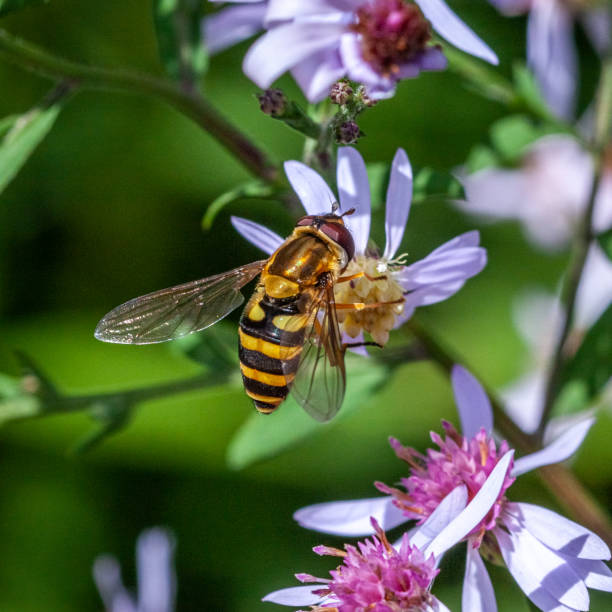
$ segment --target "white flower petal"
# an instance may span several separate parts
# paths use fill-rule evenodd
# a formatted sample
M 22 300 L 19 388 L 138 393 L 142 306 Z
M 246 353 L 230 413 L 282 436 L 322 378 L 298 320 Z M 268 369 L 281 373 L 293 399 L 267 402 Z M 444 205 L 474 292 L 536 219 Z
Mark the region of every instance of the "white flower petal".
M 270 30 L 256 41 L 251 47 L 244 58 L 243 69 L 246 75 L 258 85 L 263 88 L 267 88 L 282 74 L 310 56 L 328 48 L 332 50 L 337 48 L 339 38 L 345 27 L 341 24 L 330 23 L 326 24 L 316 23 L 288 23 L 276 27 Z
M 499 461 L 478 492 L 462 512 L 454 518 L 430 544 L 425 551 L 426 556 L 433 554 L 438 557 L 470 533 L 485 517 L 497 499 L 503 485 L 514 451 L 508 451 Z
M 270 255 L 285 241 L 279 235 L 265 227 L 252 221 L 243 218 L 232 216 L 231 221 L 234 228 L 245 238 L 255 246 Z
M 432 596 L 429 607 L 425 609 L 425 612 L 451 612 L 450 609 L 439 600 L 435 597 Z
M 373 69 L 371 65 L 362 58 L 362 46 L 359 37 L 355 33 L 347 32 L 341 36 L 339 50 L 342 62 L 346 69 L 348 77 L 352 80 L 359 82 L 367 86 L 368 94 L 372 97 L 375 90 L 381 90 L 381 92 L 388 92 L 394 88 L 394 81 L 381 75 Z
M 595 242 L 589 249 L 577 293 L 576 298 L 575 325 L 580 329 L 589 329 L 605 311 L 612 301 L 612 264 L 609 259 Z M 612 201 L 607 207 L 612 210 Z
M 204 19 L 202 25 L 205 43 L 210 53 L 215 54 L 254 35 L 263 28 L 263 21 L 266 10 L 266 4 L 261 3 L 256 5 L 228 7 Z
M 514 463 L 514 467 L 512 471 L 512 476 L 518 476 L 525 473 L 542 466 L 557 463 L 565 460 L 575 453 L 579 448 L 591 427 L 596 420 L 592 418 L 577 424 L 563 434 L 553 442 L 541 450 L 518 459 Z
M 356 500 L 323 503 L 313 505 L 300 509 L 294 513 L 293 518 L 303 527 L 320 532 L 344 536 L 361 536 L 375 533 L 369 517 L 375 518 L 384 530 L 389 530 L 409 520 L 392 502 L 392 496 Z
M 585 583 L 586 587 L 609 592 L 612 592 L 612 572 L 603 562 L 594 560 L 577 559 L 573 557 L 562 555 L 571 566 L 576 573 Z
M 412 198 L 413 178 L 411 165 L 408 157 L 404 150 L 399 148 L 394 157 L 392 164 L 390 178 L 386 196 L 386 218 L 385 222 L 386 244 L 383 257 L 387 259 L 392 259 L 401 243 L 408 218 Z
M 538 429 L 542 413 L 546 386 L 545 371 L 537 370 L 526 374 L 502 390 L 501 395 L 504 401 L 505 411 L 516 424 L 526 433 L 533 433 Z
M 342 64 L 337 50 L 325 50 L 320 52 L 316 53 L 297 64 L 291 71 L 294 78 L 303 92 L 306 98 L 312 103 L 320 102 L 328 96 L 332 85 L 344 75 L 345 70 Z
M 341 334 L 342 345 L 351 344 L 362 344 L 366 341 L 362 330 L 358 335 L 354 338 L 350 337 L 345 331 L 342 331 Z M 361 345 L 363 346 L 349 347 L 348 348 L 349 351 L 363 357 L 369 357 L 369 354 L 365 346 Z
M 298 161 L 288 161 L 284 163 L 284 168 L 288 179 L 299 198 L 308 215 L 323 214 L 331 212 L 333 203 L 336 202 L 336 198 L 322 177 L 316 172 L 304 164 Z
M 355 243 L 355 252 L 362 255 L 366 249 L 370 231 L 371 209 L 369 182 L 365 162 L 357 150 L 351 147 L 342 147 L 338 149 L 337 170 L 337 181 L 341 208 L 344 213 L 352 208 L 356 209 L 354 213 L 343 218 L 345 224 L 351 232 Z
M 126 592 L 122 583 L 120 566 L 116 559 L 109 555 L 102 555 L 96 558 L 93 567 L 93 577 L 101 597 L 106 609 L 110 609 L 114 599 L 119 592 Z
M 325 587 L 325 584 L 313 584 L 286 588 L 272 592 L 263 597 L 261 601 L 270 602 L 282 605 L 291 606 L 306 606 L 315 605 L 322 601 L 323 597 L 312 592 Z
M 509 531 L 509 533 L 498 527 L 495 532 L 503 558 L 509 570 L 521 588 L 536 605 L 540 605 L 537 600 L 541 593 L 546 593 L 563 605 L 579 610 L 589 610 L 589 598 L 587 589 L 584 583 L 562 556 L 559 555 L 540 542 L 509 515 L 504 515 L 504 525 Z
M 463 436 L 469 439 L 474 437 L 483 427 L 489 435 L 493 430 L 493 416 L 490 401 L 487 394 L 479 382 L 470 372 L 460 365 L 455 364 L 452 369 L 451 376 L 453 391 L 460 418 Z
M 566 556 L 595 560 L 610 560 L 610 551 L 604 541 L 594 533 L 582 526 L 550 510 L 539 506 L 526 503 L 507 503 L 506 510 L 535 537 L 548 547 Z
M 434 29 L 449 42 L 458 48 L 468 53 L 495 65 L 499 63 L 497 56 L 488 45 L 477 36 L 446 4 L 443 0 L 416 0 L 426 18 L 431 22 Z
M 304 16 L 321 15 L 353 10 L 359 3 L 354 0 L 309 0 L 305 3 L 304 0 L 269 0 L 268 3 L 269 8 L 267 17 L 268 21 L 276 22 L 304 17 Z
M 175 588 L 175 579 L 172 564 L 174 549 L 174 543 L 171 537 L 164 529 L 154 528 L 141 533 L 137 541 L 138 607 L 144 610 L 154 610 L 158 612 L 171 612 L 174 606 Z
M 462 610 L 466 612 L 497 612 L 497 607 L 494 590 L 488 573 L 479 552 L 468 541 L 467 546 L 466 566 L 463 585 L 462 596 Z
M 527 29 L 527 52 L 528 62 L 535 74 L 544 97 L 555 112 L 563 118 L 571 119 L 573 115 L 577 80 L 577 60 L 573 37 L 573 19 L 569 9 L 561 2 L 535 2 L 529 14 Z
M 480 242 L 480 235 L 478 230 L 471 230 L 455 237 L 438 247 L 430 253 L 430 256 L 437 255 L 444 252 L 465 247 L 477 247 Z
M 466 507 L 467 501 L 467 489 L 464 485 L 460 485 L 445 497 L 422 525 L 414 529 L 414 533 L 410 538 L 410 543 L 414 546 L 423 549 L 430 544 L 433 539 Z

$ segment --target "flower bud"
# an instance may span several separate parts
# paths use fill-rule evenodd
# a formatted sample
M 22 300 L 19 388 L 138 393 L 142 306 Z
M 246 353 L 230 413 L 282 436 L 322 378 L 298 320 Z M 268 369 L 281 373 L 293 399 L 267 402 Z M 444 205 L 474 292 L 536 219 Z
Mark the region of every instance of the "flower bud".
M 330 93 L 330 99 L 334 104 L 343 105 L 347 103 L 353 94 L 353 90 L 351 86 L 345 81 L 338 81 L 332 85 Z
M 261 94 L 257 96 L 260 104 L 260 108 L 262 112 L 269 116 L 278 117 L 283 115 L 287 107 L 287 98 L 281 89 L 267 89 Z
M 336 133 L 336 139 L 338 144 L 342 144 L 346 145 L 355 143 L 358 139 L 361 133 L 359 127 L 355 121 L 350 120 L 343 123 L 337 128 Z
M 364 106 L 368 107 L 372 107 L 377 104 L 377 100 L 373 99 L 368 95 L 366 87 L 365 88 L 362 84 L 357 90 L 356 94 L 358 98 Z

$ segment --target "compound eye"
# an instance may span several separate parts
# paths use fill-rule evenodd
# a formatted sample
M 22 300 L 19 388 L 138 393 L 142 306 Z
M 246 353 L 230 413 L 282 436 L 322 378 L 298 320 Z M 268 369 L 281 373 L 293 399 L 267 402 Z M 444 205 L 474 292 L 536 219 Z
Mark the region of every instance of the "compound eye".
M 339 222 L 326 222 L 320 228 L 320 230 L 345 250 L 350 261 L 353 258 L 355 250 L 354 240 L 349 230 L 344 225 Z
M 297 221 L 296 226 L 308 226 L 313 225 L 316 216 L 310 215 L 302 217 Z

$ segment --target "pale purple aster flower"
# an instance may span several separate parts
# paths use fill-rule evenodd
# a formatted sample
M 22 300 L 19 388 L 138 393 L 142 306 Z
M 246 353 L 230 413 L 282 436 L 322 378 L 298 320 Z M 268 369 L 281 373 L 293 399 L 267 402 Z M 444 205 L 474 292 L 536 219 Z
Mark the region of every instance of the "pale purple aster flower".
M 496 612 L 497 607 L 493 588 L 481 556 L 499 562 L 503 561 L 520 587 L 536 606 L 546 612 L 569 612 L 589 609 L 588 588 L 612 592 L 612 573 L 602 561 L 610 559 L 610 550 L 599 537 L 585 528 L 547 509 L 534 505 L 509 501 L 505 494 L 515 478 L 536 468 L 565 460 L 578 449 L 595 419 L 587 419 L 566 430 L 561 436 L 539 451 L 515 460 L 505 469 L 498 493 L 487 508 L 473 519 L 464 535 L 468 544 L 463 593 L 463 609 L 472 612 Z M 423 540 L 430 542 L 424 550 L 437 554 L 437 546 L 443 547 L 444 538 L 433 536 L 426 527 L 450 494 L 462 487 L 466 493 L 465 499 L 454 507 L 454 514 L 470 507 L 469 500 L 478 496 L 503 459 L 509 456 L 504 442 L 498 449 L 492 438 L 492 412 L 487 395 L 475 378 L 461 366 L 454 366 L 452 373 L 453 388 L 464 435 L 459 434 L 449 425 L 445 425 L 446 437 L 431 435 L 440 450 L 429 450 L 425 456 L 392 441 L 397 454 L 411 466 L 411 476 L 402 480 L 402 489 L 377 485 L 388 496 L 364 500 L 325 503 L 304 508 L 296 512 L 295 519 L 304 527 L 339 535 L 367 535 L 372 532 L 366 519 L 373 515 L 385 529 L 389 529 L 411 519 L 423 524 L 410 541 L 422 547 Z M 445 512 L 444 519 L 452 522 L 453 512 Z
M 431 43 L 431 28 L 453 45 L 471 54 L 495 64 L 499 61 L 493 51 L 451 11 L 443 0 L 418 0 L 411 2 L 404 0 L 269 0 L 266 21 L 269 31 L 256 41 L 247 54 L 243 64 L 244 72 L 259 86 L 266 89 L 283 73 L 290 70 L 309 102 L 317 102 L 329 95 L 332 84 L 344 76 L 366 85 L 370 97 L 379 98 L 392 96 L 398 80 L 416 77 L 422 70 L 443 70 L 446 66 L 446 60 L 440 47 Z
M 231 5 L 205 18 L 202 22 L 202 30 L 206 46 L 210 53 L 217 53 L 226 49 L 255 35 L 264 29 L 264 21 L 267 9 L 267 0 L 209 0 L 212 2 L 219 3 L 224 1 Z
M 529 350 L 526 370 L 524 374 L 501 391 L 506 410 L 515 423 L 527 433 L 532 433 L 538 428 L 543 409 L 548 370 L 553 350 L 560 332 L 563 311 L 559 297 L 540 290 L 530 290 L 519 297 L 514 309 L 514 323 Z M 589 251 L 577 293 L 574 325 L 571 333 L 570 342 L 577 345 L 584 334 L 597 320 L 612 302 L 612 265 L 607 257 L 595 243 Z M 558 418 L 550 421 L 547 427 L 547 437 L 565 423 L 566 418 Z
M 136 546 L 138 589 L 136 597 L 129 593 L 122 583 L 120 566 L 116 559 L 109 555 L 102 555 L 96 559 L 93 568 L 94 579 L 107 612 L 172 612 L 174 608 L 176 583 L 173 566 L 174 540 L 166 530 L 157 527 L 142 532 L 138 538 Z
M 431 612 L 450 612 L 431 592 L 433 580 L 438 573 L 437 566 L 442 554 L 464 538 L 483 518 L 502 488 L 513 453 L 509 452 L 501 459 L 472 500 L 467 504 L 467 490 L 462 484 L 449 493 L 420 528 L 412 534 L 405 533 L 392 547 L 375 517 L 369 519 L 370 530 L 376 535 L 373 539 L 358 543 L 357 547 L 346 545 L 343 550 L 322 546 L 313 548 L 317 554 L 343 557 L 343 564 L 330 572 L 331 579 L 317 578 L 308 574 L 296 574 L 297 579 L 314 585 L 286 588 L 269 594 L 262 600 L 289 606 L 310 605 L 315 612 L 333 608 L 341 612 L 355 612 L 359 610 L 373 610 L 377 612 L 396 612 L 400 610 Z
M 535 244 L 549 250 L 558 249 L 565 246 L 575 232 L 588 201 L 593 179 L 594 166 L 592 156 L 573 138 L 566 135 L 551 135 L 538 140 L 526 151 L 520 169 L 487 168 L 462 177 L 467 200 L 457 203 L 462 210 L 492 219 L 514 219 L 522 223 L 529 239 Z M 596 197 L 593 219 L 593 230 L 598 233 L 612 227 L 612 167 L 606 167 Z
M 412 171 L 408 156 L 399 148 L 393 160 L 386 201 L 386 245 L 382 255 L 369 240 L 371 214 L 369 182 L 363 157 L 353 148 L 344 146 L 338 150 L 337 179 L 340 206 L 343 211 L 355 208 L 354 214 L 345 216 L 343 221 L 352 234 L 355 245 L 355 255 L 343 274 L 347 276 L 363 272 L 372 277 L 386 277 L 375 281 L 364 277 L 336 285 L 335 296 L 337 303 L 369 303 L 403 301 L 371 309 L 338 311 L 338 318 L 345 333 L 354 342 L 363 342 L 363 331 L 369 332 L 375 342 L 383 345 L 387 342 L 390 330 L 398 327 L 411 317 L 417 307 L 442 301 L 455 294 L 464 284 L 467 279 L 479 273 L 486 264 L 486 251 L 479 246 L 479 234 L 475 231 L 465 233 L 443 244 L 423 259 L 405 266 L 406 255 L 396 256 L 402 240 L 410 209 L 412 194 Z M 301 162 L 289 161 L 285 163 L 285 172 L 308 215 L 328 213 L 336 197 L 319 174 Z M 248 220 L 232 216 L 232 223 L 237 231 L 253 244 L 268 254 L 272 254 L 283 242 L 282 238 L 268 229 Z
M 577 54 L 574 38 L 574 21 L 580 19 L 595 49 L 602 55 L 612 46 L 612 11 L 597 2 L 558 0 L 489 0 L 505 15 L 515 15 L 528 12 L 527 35 L 527 55 L 528 63 L 535 75 L 545 98 L 555 113 L 561 117 L 569 119 L 573 118 L 577 87 Z

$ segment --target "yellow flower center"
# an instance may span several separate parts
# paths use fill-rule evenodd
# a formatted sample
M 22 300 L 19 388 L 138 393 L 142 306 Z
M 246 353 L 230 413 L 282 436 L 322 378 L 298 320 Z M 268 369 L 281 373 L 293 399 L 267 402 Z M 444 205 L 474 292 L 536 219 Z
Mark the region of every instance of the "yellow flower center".
M 396 302 L 404 299 L 403 290 L 399 283 L 395 280 L 393 272 L 394 262 L 389 262 L 383 259 L 357 254 L 342 275 L 349 276 L 363 272 L 371 278 L 364 276 L 347 282 L 339 283 L 335 286 L 335 299 L 338 304 L 353 304 L 362 303 L 367 305 L 382 302 Z M 363 308 L 358 310 L 346 309 L 338 309 L 338 318 L 341 328 L 352 338 L 356 338 L 361 331 L 368 332 L 376 343 L 383 345 L 388 341 L 390 331 L 394 326 L 397 316 L 402 314 L 404 309 L 404 303 L 384 304 L 374 308 Z M 382 276 L 386 278 L 375 280 L 370 279 Z

